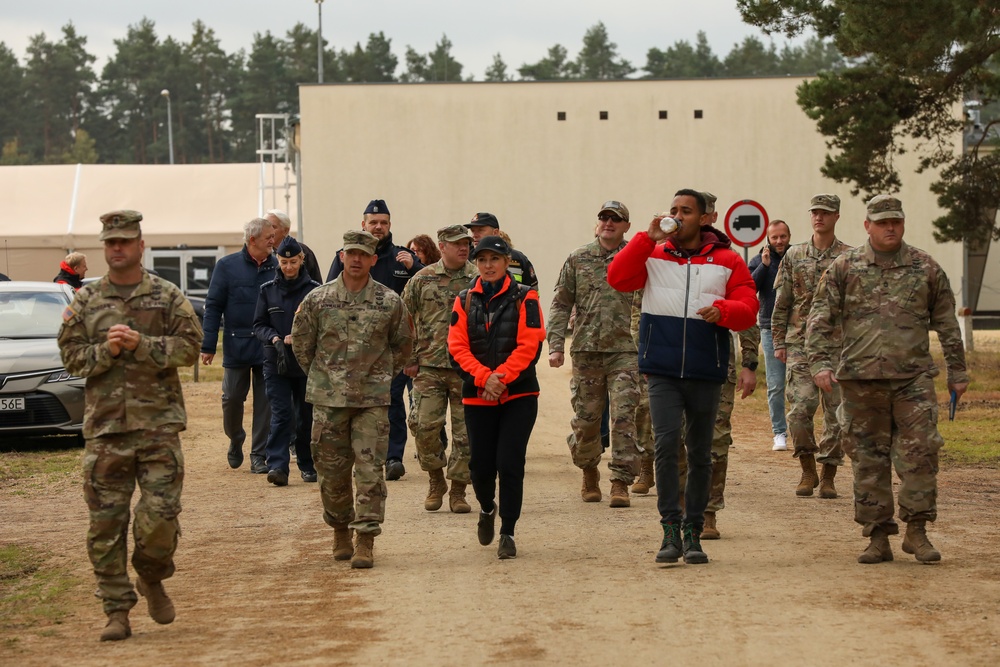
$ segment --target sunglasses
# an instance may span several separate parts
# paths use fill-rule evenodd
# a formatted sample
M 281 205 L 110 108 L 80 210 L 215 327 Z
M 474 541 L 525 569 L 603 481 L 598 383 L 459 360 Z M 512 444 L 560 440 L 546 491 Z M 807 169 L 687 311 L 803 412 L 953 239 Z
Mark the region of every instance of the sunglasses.
M 603 213 L 598 216 L 599 220 L 603 222 L 610 220 L 615 223 L 620 223 L 624 221 L 622 217 L 605 213 Z

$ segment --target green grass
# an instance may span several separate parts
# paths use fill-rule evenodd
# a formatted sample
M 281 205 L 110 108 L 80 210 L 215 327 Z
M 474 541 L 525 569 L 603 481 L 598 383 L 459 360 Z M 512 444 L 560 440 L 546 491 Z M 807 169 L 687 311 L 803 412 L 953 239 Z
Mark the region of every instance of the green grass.
M 19 451 L 5 451 L 0 460 L 0 485 L 9 489 L 9 493 L 16 495 L 24 495 L 74 481 L 80 478 L 82 450 L 75 438 L 48 438 L 40 446 L 33 442 L 21 447 Z
M 33 632 L 45 634 L 53 625 L 60 624 L 69 612 L 67 601 L 81 583 L 78 579 L 67 572 L 54 567 L 47 562 L 46 555 L 33 549 L 12 544 L 0 545 L 0 629 L 6 633 L 13 630 L 29 629 Z M 8 636 L 5 641 L 8 647 L 16 644 L 17 638 Z

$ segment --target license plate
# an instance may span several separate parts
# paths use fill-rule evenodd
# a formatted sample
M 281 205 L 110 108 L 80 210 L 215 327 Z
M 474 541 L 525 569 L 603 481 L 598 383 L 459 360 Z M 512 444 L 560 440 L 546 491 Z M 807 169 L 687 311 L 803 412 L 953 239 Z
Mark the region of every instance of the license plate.
M 0 397 L 0 411 L 25 411 L 25 398 L 23 397 Z

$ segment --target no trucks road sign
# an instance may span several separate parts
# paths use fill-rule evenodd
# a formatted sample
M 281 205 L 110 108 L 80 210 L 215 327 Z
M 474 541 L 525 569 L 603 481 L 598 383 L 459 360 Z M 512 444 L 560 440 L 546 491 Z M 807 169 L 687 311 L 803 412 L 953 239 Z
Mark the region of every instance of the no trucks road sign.
M 738 201 L 729 208 L 724 221 L 725 232 L 736 245 L 746 248 L 758 245 L 765 237 L 769 219 L 763 206 L 755 201 L 746 199 Z

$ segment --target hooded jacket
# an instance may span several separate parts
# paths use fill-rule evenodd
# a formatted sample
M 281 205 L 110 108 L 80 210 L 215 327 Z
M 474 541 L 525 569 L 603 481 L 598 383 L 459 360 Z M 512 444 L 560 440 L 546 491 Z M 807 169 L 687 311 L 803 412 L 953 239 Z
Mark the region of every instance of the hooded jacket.
M 608 283 L 617 290 L 627 292 L 644 289 L 639 330 L 639 369 L 645 374 L 725 383 L 728 368 L 730 330 L 741 331 L 754 325 L 759 307 L 754 281 L 743 259 L 731 249 L 731 241 L 724 233 L 711 227 L 702 227 L 700 247 L 693 251 L 680 250 L 672 236 L 659 246 L 644 232 L 638 233 L 614 258 L 608 268 Z M 721 316 L 718 323 L 707 323 L 696 311 L 709 306 L 719 308 Z
M 56 277 L 52 281 L 56 283 L 68 284 L 76 290 L 79 290 L 83 285 L 82 279 L 73 268 L 64 261 L 60 265 L 60 270 Z

